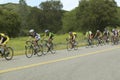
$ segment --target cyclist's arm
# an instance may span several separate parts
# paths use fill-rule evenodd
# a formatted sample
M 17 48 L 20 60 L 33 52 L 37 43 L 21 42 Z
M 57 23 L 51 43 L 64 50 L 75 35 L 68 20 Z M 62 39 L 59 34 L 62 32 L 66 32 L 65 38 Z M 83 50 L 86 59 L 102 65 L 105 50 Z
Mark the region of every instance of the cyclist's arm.
M 73 36 L 73 40 L 75 40 L 76 36 L 74 34 Z
M 97 35 L 97 32 L 94 37 L 95 39 Z
M 50 39 L 52 35 L 52 33 L 49 33 L 48 39 Z
M 1 37 L 0 44 L 2 44 L 3 38 L 4 37 Z
M 32 41 L 33 39 L 30 35 L 27 40 L 28 41 Z

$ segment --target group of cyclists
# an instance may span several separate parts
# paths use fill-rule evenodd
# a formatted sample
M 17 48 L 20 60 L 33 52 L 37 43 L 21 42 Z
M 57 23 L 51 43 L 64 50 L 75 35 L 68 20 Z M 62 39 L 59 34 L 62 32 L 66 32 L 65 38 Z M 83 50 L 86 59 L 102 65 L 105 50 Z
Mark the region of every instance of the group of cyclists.
M 0 48 L 1 46 L 0 51 L 2 57 L 4 54 L 5 49 L 6 51 L 6 45 L 8 42 L 10 38 L 9 37 L 9 36 L 3 33 L 0 33 Z M 32 44 L 33 43 L 35 48 L 37 48 L 38 42 L 39 40 L 40 42 L 41 36 L 40 38 L 40 34 L 37 33 L 34 29 L 30 29 L 29 32 L 29 39 L 26 41 L 31 40 L 32 40 Z M 48 30 L 45 30 L 44 37 L 43 36 L 44 41 L 45 39 L 49 42 L 47 43 L 52 43 L 53 38 L 54 34 Z M 49 47 L 49 46 L 48 45 L 48 47 Z
M 86 37 L 88 41 L 89 44 L 87 45 L 92 45 L 92 41 L 95 39 L 97 39 L 98 43 L 99 44 L 103 43 L 101 42 L 107 43 L 111 42 L 110 41 L 114 43 L 114 45 L 116 41 L 116 44 L 119 40 L 119 33 L 120 31 L 117 29 L 112 29 L 110 32 L 106 27 L 102 33 L 100 30 L 97 30 L 95 34 L 91 31 L 89 31 L 86 33 Z
M 106 27 L 102 33 L 100 30 L 97 30 L 95 34 L 94 35 L 92 31 L 87 31 L 86 33 L 86 37 L 88 41 L 89 45 L 93 45 L 92 44 L 93 39 L 97 39 L 100 44 L 101 39 L 102 41 L 103 39 L 106 43 L 110 41 L 110 38 L 112 42 L 113 41 L 116 39 L 117 41 L 119 37 L 119 33 L 120 31 L 116 29 L 112 29 L 111 32 L 110 32 Z M 35 48 L 37 48 L 38 42 L 39 41 L 41 40 L 40 34 L 37 33 L 34 29 L 30 29 L 29 32 L 29 36 L 31 37 L 27 40 L 32 40 L 33 44 L 34 44 Z M 0 45 L 2 48 L 1 49 L 3 50 L 0 50 L 2 54 L 3 53 L 4 53 L 6 45 L 9 40 L 9 38 L 6 34 L 0 33 Z M 48 42 L 48 43 L 52 43 L 54 35 L 53 33 L 48 30 L 45 30 L 44 33 L 44 35 L 42 39 L 49 41 Z M 69 32 L 69 37 L 66 39 L 71 43 L 72 47 L 71 48 L 75 47 L 72 45 L 76 42 L 77 34 L 76 32 Z M 49 48 L 49 45 L 48 46 Z
M 32 40 L 33 43 L 35 48 L 37 49 L 39 44 L 38 45 L 38 41 L 40 41 L 41 39 L 40 34 L 37 33 L 34 29 L 30 29 L 29 32 L 30 39 L 29 37 L 28 41 L 31 40 Z M 53 39 L 54 35 L 54 33 L 50 32 L 48 29 L 44 31 L 44 34 L 42 40 L 43 40 L 47 41 L 48 43 L 47 47 L 49 48 L 50 47 L 49 44 L 52 44 Z

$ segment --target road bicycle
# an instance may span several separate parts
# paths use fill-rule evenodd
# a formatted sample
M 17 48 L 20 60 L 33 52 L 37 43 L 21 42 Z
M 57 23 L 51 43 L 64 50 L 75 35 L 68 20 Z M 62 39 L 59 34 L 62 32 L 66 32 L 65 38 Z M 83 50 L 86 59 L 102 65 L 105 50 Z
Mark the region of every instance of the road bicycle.
M 55 44 L 51 42 L 51 43 L 47 41 L 49 40 L 44 40 L 45 43 L 43 43 L 43 52 L 44 50 L 43 54 L 45 55 L 49 52 L 52 52 L 50 53 L 55 54 L 56 52 L 55 47 L 56 49 L 56 45 Z
M 67 43 L 67 50 L 70 51 L 73 49 L 76 50 L 78 50 L 78 42 L 77 41 L 73 41 L 69 39 L 66 39 Z
M 97 43 L 96 41 L 96 46 L 101 46 L 105 45 L 105 44 L 102 38 L 98 38 L 96 39 Z
M 94 44 L 93 39 L 88 39 L 87 41 L 88 43 L 86 47 L 86 48 L 90 47 L 93 47 Z
M 30 58 L 34 55 L 32 54 L 36 55 L 37 53 L 37 56 L 42 56 L 43 52 L 43 46 L 40 44 L 39 43 L 36 47 L 33 42 L 34 41 L 26 41 L 25 50 L 25 54 L 27 58 Z
M 2 59 L 3 57 L 7 60 L 11 60 L 13 58 L 14 52 L 12 48 L 10 47 L 5 47 L 5 50 L 1 45 L 0 48 L 0 52 Z
M 119 41 L 119 37 L 117 36 L 112 36 L 111 41 L 113 46 L 114 45 L 118 45 Z

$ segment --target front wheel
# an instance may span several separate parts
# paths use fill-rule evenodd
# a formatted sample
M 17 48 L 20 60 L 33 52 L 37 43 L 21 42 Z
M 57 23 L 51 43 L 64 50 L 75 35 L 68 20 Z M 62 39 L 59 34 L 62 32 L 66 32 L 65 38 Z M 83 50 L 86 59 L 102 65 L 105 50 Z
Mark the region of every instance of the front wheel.
M 12 48 L 11 47 L 7 47 L 4 53 L 5 55 L 5 59 L 7 60 L 11 60 L 13 58 L 14 52 Z
M 43 46 L 41 45 L 39 45 L 37 50 L 37 54 L 38 56 L 42 56 L 43 52 Z
M 55 50 L 56 46 L 56 45 L 52 43 L 50 48 L 50 52 L 53 54 L 57 53 L 56 52 L 56 48 Z
M 67 50 L 70 51 L 71 51 L 72 47 L 72 45 L 69 41 L 67 44 Z
M 75 42 L 74 45 L 74 50 L 78 50 L 78 42 Z
M 31 46 L 25 46 L 25 54 L 27 58 L 31 58 L 33 55 L 33 47 Z

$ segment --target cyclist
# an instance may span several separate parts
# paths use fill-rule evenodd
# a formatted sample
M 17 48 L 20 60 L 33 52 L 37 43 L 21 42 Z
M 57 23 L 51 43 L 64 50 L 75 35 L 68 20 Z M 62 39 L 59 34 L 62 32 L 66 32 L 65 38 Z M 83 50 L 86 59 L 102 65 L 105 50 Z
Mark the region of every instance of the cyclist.
M 36 50 L 38 47 L 38 42 L 40 39 L 40 34 L 37 33 L 33 30 L 35 29 L 30 29 L 29 32 L 29 36 L 30 36 L 28 41 L 31 40 L 32 37 L 32 41 Z
M 72 49 L 75 44 L 73 43 L 76 43 L 77 33 L 75 32 L 69 32 L 69 39 L 72 46 Z M 74 44 L 74 45 L 73 46 L 73 44 Z
M 109 42 L 110 33 L 105 27 L 103 34 L 103 39 L 104 37 L 105 42 Z
M 98 44 L 101 44 L 102 38 L 102 32 L 99 30 L 97 30 L 95 35 L 94 38 L 96 38 L 98 40 Z
M 2 33 L 0 33 L 0 40 L 1 50 L 2 56 L 5 54 L 3 54 L 6 48 L 6 45 L 9 40 L 9 38 L 6 34 Z
M 86 31 L 86 38 L 91 39 L 93 38 L 93 34 L 92 31 L 88 31 L 87 33 Z
M 49 44 L 53 44 L 52 41 L 53 41 L 54 33 L 50 32 L 49 30 L 45 30 L 44 39 L 45 40 L 47 40 Z M 51 45 L 47 46 L 50 47 L 50 46 Z
M 87 32 L 86 33 L 86 37 L 88 41 L 89 44 L 87 45 L 92 45 L 93 36 L 94 36 L 92 32 L 93 31 L 89 31 Z
M 115 41 L 113 40 L 118 39 L 119 35 L 119 31 L 116 29 L 112 29 L 112 41 Z

